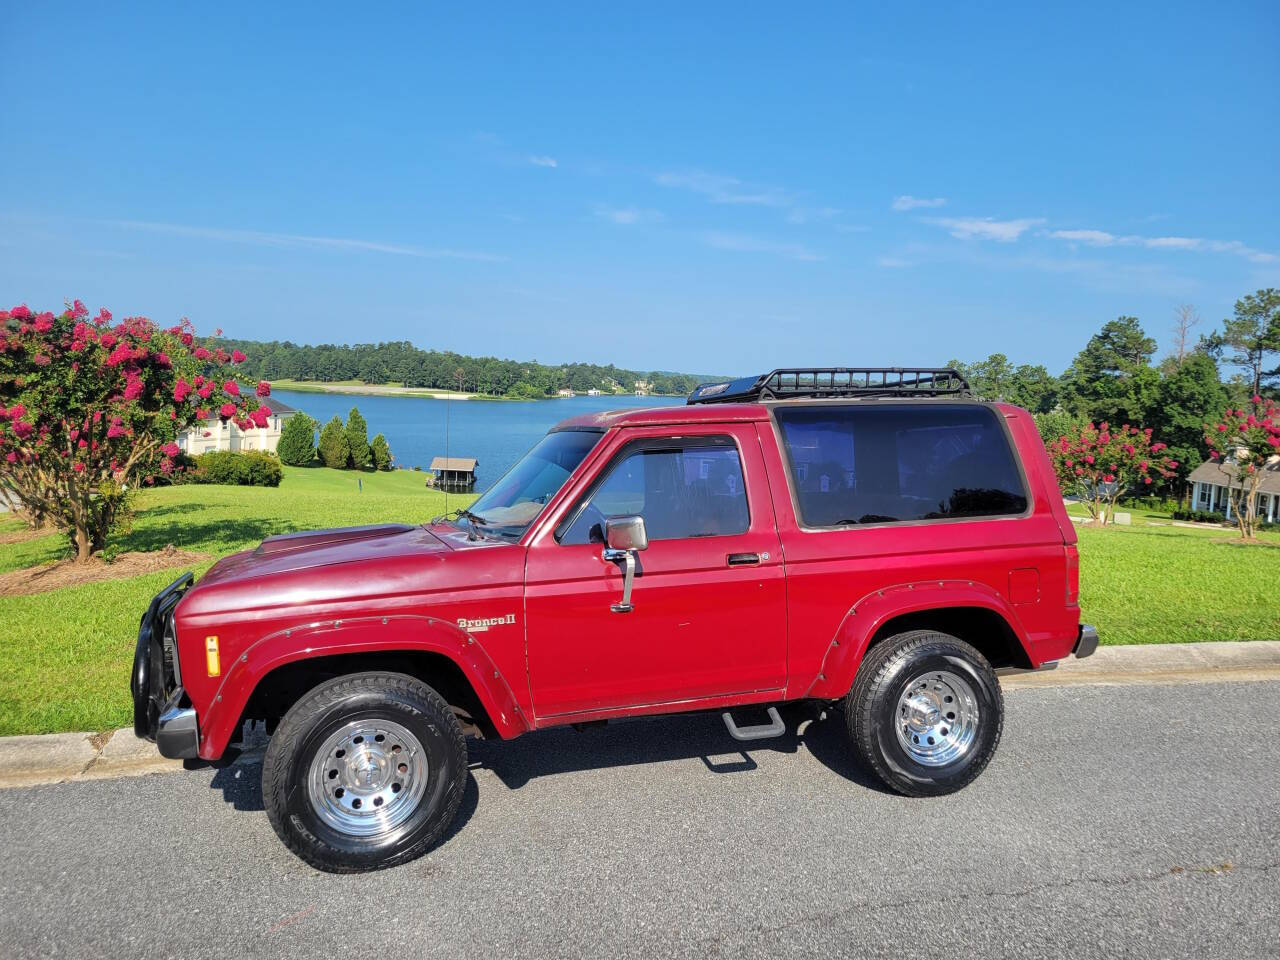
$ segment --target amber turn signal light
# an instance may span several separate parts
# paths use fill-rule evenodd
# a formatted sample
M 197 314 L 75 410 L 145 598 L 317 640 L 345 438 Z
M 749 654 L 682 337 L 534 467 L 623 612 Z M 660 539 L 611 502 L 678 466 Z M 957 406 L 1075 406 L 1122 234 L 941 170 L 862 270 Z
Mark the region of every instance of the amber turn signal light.
M 220 675 L 219 641 L 217 636 L 208 636 L 206 639 L 206 657 L 207 675 L 210 677 L 215 677 Z

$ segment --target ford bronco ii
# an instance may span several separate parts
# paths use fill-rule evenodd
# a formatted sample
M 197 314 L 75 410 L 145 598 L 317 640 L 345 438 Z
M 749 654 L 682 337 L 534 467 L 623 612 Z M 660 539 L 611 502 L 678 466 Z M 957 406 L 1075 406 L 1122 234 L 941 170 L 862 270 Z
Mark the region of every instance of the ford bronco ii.
M 804 699 L 841 707 L 852 752 L 890 788 L 913 797 L 943 794 L 965 787 L 987 766 L 1002 733 L 1003 703 L 996 668 L 1035 668 L 1095 651 L 1097 632 L 1079 622 L 1077 540 L 1032 416 L 1018 407 L 975 400 L 954 370 L 794 369 L 696 388 L 685 406 L 586 415 L 558 424 L 469 508 L 424 525 L 392 524 L 280 535 L 219 561 L 197 582 L 188 573 L 156 596 L 141 621 L 132 681 L 137 734 L 154 739 L 164 756 L 219 761 L 249 719 L 270 731 L 261 784 L 269 821 L 288 848 L 322 870 L 357 871 L 404 863 L 435 843 L 455 817 L 467 777 L 465 734 L 504 739 L 551 726 L 692 711 L 721 711 L 729 736 L 753 741 L 786 732 L 776 705 Z M 769 717 L 766 723 L 743 723 L 745 707 Z

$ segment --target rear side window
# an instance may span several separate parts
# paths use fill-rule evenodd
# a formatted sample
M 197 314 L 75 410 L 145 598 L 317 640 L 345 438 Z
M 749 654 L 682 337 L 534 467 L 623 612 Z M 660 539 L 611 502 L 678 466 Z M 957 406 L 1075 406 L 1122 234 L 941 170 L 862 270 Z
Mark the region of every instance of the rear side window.
M 997 413 L 984 406 L 921 404 L 906 405 L 822 406 L 779 406 L 775 414 L 783 439 L 802 523 L 806 526 L 817 527 L 1022 514 L 1029 504 L 1022 478 Z
M 603 541 L 603 521 L 612 517 L 634 515 L 643 516 L 650 541 L 741 534 L 748 530 L 749 520 L 745 488 L 738 450 L 728 438 L 698 438 L 651 445 L 647 443 L 624 451 L 611 466 L 561 538 L 561 544 L 581 544 Z

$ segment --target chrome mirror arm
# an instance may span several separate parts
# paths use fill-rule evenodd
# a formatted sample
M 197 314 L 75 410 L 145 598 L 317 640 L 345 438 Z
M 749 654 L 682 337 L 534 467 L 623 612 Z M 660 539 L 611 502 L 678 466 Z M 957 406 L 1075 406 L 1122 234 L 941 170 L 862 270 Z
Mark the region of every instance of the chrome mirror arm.
M 622 562 L 624 566 L 624 584 L 622 600 L 618 603 L 611 604 L 610 608 L 613 613 L 629 613 L 634 609 L 631 601 L 631 597 L 636 567 L 635 551 L 614 549 L 606 547 L 602 553 L 602 558 L 608 562 Z

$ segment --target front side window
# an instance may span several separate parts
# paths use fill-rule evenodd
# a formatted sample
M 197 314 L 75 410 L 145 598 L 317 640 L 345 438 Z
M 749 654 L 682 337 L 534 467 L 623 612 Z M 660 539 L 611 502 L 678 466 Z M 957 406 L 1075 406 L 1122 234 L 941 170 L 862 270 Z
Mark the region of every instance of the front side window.
M 601 432 L 566 430 L 547 434 L 540 441 L 469 508 L 469 521 L 479 527 L 484 533 L 512 539 L 519 538 L 601 438 Z
M 605 520 L 612 517 L 637 515 L 643 517 L 650 541 L 742 534 L 749 528 L 749 518 L 744 481 L 738 451 L 728 438 L 644 444 L 623 452 L 591 493 L 561 537 L 561 544 L 603 543 Z
M 916 404 L 912 405 L 814 406 L 779 407 L 775 414 L 787 454 L 799 512 L 805 526 L 817 527 L 1022 514 L 1027 508 L 1026 490 L 1005 433 L 995 413 L 988 406 Z

